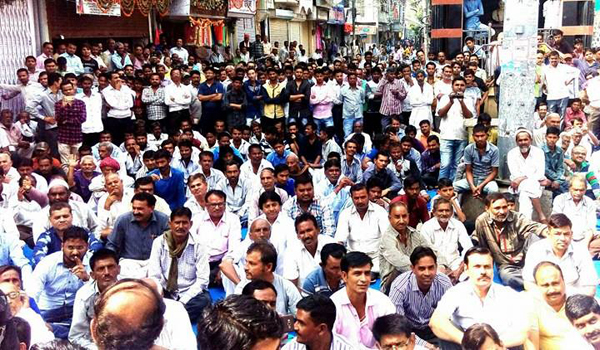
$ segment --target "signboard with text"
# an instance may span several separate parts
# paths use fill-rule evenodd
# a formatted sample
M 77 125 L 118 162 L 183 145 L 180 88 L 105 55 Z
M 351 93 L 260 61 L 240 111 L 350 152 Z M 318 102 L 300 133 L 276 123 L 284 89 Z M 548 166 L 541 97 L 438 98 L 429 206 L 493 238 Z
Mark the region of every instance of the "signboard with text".
M 121 16 L 121 10 L 120 3 L 115 1 L 109 9 L 105 12 L 100 9 L 97 4 L 95 0 L 77 0 L 76 6 L 76 10 L 77 14 L 93 15 L 108 16 Z

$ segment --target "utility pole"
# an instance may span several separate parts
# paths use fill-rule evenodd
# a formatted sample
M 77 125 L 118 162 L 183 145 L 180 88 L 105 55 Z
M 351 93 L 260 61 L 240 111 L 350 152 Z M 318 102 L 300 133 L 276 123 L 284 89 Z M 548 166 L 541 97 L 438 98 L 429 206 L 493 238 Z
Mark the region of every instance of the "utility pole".
M 356 41 L 355 36 L 355 26 L 357 10 L 356 9 L 356 0 L 352 0 L 352 38 L 351 49 L 351 53 L 353 53 L 353 46 L 354 46 Z M 353 54 L 349 55 L 352 56 L 352 55 Z

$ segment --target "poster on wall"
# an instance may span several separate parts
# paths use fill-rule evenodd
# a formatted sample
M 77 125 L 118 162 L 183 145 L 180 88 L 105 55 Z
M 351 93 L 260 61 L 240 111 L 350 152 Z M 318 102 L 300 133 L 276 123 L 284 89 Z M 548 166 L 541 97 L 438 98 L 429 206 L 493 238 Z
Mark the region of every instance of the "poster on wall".
M 191 0 L 190 5 L 190 15 L 195 16 L 205 16 L 225 18 L 227 16 L 228 4 L 228 0 Z
M 116 1 L 112 1 L 112 5 L 111 3 L 106 1 L 102 1 L 101 3 L 106 3 L 106 7 L 101 7 L 96 0 L 77 0 L 76 5 L 76 13 L 82 15 L 82 14 L 89 15 L 112 16 L 121 16 L 121 11 L 120 2 Z
M 240 16 L 245 16 L 250 17 L 255 15 L 256 11 L 256 0 L 228 0 L 228 15 Z

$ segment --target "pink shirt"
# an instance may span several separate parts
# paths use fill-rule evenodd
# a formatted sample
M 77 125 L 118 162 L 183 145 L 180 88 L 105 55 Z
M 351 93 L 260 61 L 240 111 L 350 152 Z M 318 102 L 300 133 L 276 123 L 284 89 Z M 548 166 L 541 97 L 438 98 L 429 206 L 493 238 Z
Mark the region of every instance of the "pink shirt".
M 313 117 L 317 119 L 323 119 L 327 118 L 332 117 L 333 102 L 336 97 L 333 88 L 327 84 L 323 83 L 322 85 L 314 85 L 311 89 L 310 104 L 313 105 Z
M 369 288 L 367 294 L 365 313 L 365 319 L 361 322 L 356 310 L 349 300 L 346 287 L 332 294 L 331 299 L 334 303 L 336 307 L 336 320 L 334 326 L 333 333 L 346 337 L 350 342 L 359 343 L 369 349 L 376 349 L 375 340 L 371 331 L 375 320 L 379 317 L 395 313 L 397 308 L 386 295 L 376 290 Z
M 206 211 L 193 217 L 194 225 L 190 231 L 198 237 L 200 241 L 207 246 L 209 257 L 209 261 L 213 262 L 221 260 L 226 253 L 230 253 L 235 250 L 237 246 L 241 243 L 241 227 L 239 218 L 234 214 L 226 211 L 216 226 Z
M 573 126 L 572 125 L 572 121 L 576 118 L 580 118 L 583 122 L 585 125 L 587 122 L 586 117 L 584 111 L 580 110 L 576 113 L 570 108 L 572 107 L 567 107 L 564 119 L 564 124 L 565 128 Z

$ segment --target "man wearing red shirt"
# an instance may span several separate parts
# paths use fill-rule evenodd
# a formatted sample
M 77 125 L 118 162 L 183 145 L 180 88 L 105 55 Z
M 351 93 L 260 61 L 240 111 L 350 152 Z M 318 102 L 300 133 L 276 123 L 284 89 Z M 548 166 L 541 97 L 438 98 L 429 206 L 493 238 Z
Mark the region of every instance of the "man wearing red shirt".
M 392 203 L 400 201 L 406 204 L 409 212 L 409 226 L 415 228 L 420 222 L 423 223 L 430 219 L 429 213 L 427 209 L 427 200 L 420 195 L 421 187 L 420 180 L 412 176 L 408 176 L 404 181 L 404 188 L 405 194 L 398 196 L 392 200 Z

